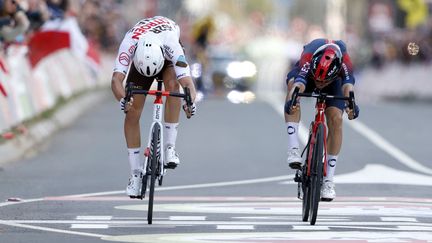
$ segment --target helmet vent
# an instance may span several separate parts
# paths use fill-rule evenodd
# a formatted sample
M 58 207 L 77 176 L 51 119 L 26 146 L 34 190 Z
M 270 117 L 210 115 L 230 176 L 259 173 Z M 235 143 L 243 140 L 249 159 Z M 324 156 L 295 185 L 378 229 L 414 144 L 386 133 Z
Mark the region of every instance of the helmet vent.
M 151 74 L 150 68 L 147 66 L 146 72 L 149 77 Z
M 326 61 L 327 60 L 330 60 L 331 58 L 331 57 L 327 55 L 328 56 L 325 56 Z

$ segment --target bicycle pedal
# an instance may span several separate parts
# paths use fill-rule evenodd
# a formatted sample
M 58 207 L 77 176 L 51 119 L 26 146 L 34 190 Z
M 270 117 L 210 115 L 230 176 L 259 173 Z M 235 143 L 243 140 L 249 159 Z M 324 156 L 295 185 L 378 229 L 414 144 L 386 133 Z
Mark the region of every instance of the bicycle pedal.
M 290 164 L 289 162 L 289 167 L 292 169 L 297 170 L 301 170 L 302 164 L 301 162 L 291 162 Z

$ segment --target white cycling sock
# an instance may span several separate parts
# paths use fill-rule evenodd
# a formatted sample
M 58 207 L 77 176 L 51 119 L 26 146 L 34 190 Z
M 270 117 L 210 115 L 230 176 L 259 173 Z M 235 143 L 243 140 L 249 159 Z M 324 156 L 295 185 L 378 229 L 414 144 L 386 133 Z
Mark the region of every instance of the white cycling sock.
M 128 148 L 128 156 L 131 169 L 131 174 L 134 175 L 138 174 L 141 172 L 142 166 L 142 160 L 140 154 L 140 148 Z
M 327 173 L 324 179 L 326 181 L 333 181 L 333 177 L 335 172 L 338 155 L 327 155 Z
M 299 123 L 292 122 L 288 122 L 286 123 L 288 138 L 288 147 L 289 149 L 294 148 L 299 148 L 299 144 L 298 131 Z
M 179 123 L 169 123 L 165 122 L 164 124 L 165 128 L 164 133 L 164 146 L 165 148 L 170 145 L 175 147 L 178 130 L 178 127 Z

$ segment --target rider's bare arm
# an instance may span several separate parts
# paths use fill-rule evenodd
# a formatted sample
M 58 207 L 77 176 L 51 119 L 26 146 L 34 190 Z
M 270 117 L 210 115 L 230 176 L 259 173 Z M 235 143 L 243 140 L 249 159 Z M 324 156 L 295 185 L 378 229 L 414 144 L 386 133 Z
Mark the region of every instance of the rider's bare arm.
M 343 93 L 345 97 L 349 97 L 349 93 L 352 91 L 354 91 L 354 85 L 350 83 L 347 83 L 343 85 L 342 88 Z
M 124 87 L 123 86 L 123 80 L 125 79 L 125 75 L 122 73 L 118 72 L 114 72 L 112 76 L 111 84 L 111 88 L 114 95 L 117 100 L 119 101 L 126 96 Z
M 178 80 L 182 87 L 185 88 L 185 87 L 189 88 L 192 100 L 192 102 L 195 102 L 196 94 L 196 92 L 194 84 L 191 77 L 190 76 L 186 76 L 186 77 L 181 78 Z
M 354 85 L 349 83 L 347 83 L 342 86 L 342 90 L 345 97 L 349 97 L 349 93 L 352 91 L 354 91 Z M 345 109 L 348 115 L 348 118 L 351 120 L 355 118 L 354 115 L 354 111 L 348 107 L 348 104 Z
M 295 87 L 299 87 L 299 93 L 300 93 L 304 92 L 305 88 L 306 88 L 304 84 L 300 82 L 294 82 L 289 90 L 288 94 L 287 99 L 290 100 L 293 94 Z

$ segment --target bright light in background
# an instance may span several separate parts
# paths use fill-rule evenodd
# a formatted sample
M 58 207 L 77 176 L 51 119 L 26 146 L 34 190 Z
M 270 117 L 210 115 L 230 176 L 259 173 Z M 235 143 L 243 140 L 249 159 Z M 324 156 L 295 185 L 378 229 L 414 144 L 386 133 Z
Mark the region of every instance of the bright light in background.
M 202 73 L 202 68 L 201 64 L 197 63 L 193 63 L 191 66 L 191 74 L 193 78 L 197 78 L 201 77 Z
M 255 99 L 256 97 L 254 93 L 250 91 L 242 92 L 235 90 L 231 90 L 227 95 L 227 99 L 231 102 L 235 104 L 245 103 L 246 104 L 252 103 Z
M 186 9 L 190 12 L 198 16 L 202 16 L 208 14 L 208 13 L 216 8 L 217 1 L 215 0 L 187 0 L 185 3 Z
M 245 78 L 249 78 L 254 76 L 257 72 L 257 70 L 255 64 L 249 61 L 237 62 L 239 61 L 235 61 L 230 63 L 229 63 L 226 70 L 228 75 L 232 78 L 234 79 Z

